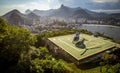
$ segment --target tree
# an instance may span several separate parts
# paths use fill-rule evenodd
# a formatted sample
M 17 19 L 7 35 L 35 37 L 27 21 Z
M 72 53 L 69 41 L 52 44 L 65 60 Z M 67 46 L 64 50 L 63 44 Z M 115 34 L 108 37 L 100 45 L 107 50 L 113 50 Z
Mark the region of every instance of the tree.
M 120 63 L 117 63 L 117 64 L 111 67 L 111 73 L 120 73 Z
M 36 59 L 32 61 L 31 70 L 32 72 L 37 73 L 72 73 L 73 71 L 68 65 L 61 60 L 49 60 L 47 59 L 41 60 L 37 58 Z
M 115 65 L 117 62 L 118 57 L 116 55 L 112 54 L 104 54 L 101 59 L 102 59 L 103 62 L 100 62 L 100 65 L 103 66 L 103 67 L 105 71 L 105 73 L 111 73 L 111 72 L 113 65 Z M 100 71 L 104 73 L 102 70 L 102 67 Z
M 53 71 L 51 72 L 56 73 L 72 73 L 73 71 L 68 65 L 61 60 L 59 60 L 53 67 Z
M 71 72 L 71 68 L 67 66 L 67 64 L 65 62 L 57 60 L 50 55 L 48 49 L 44 47 L 41 47 L 37 48 L 34 46 L 36 41 L 36 37 L 33 36 L 35 35 L 31 35 L 29 30 L 28 30 L 24 28 L 20 28 L 15 26 L 9 25 L 7 25 L 3 19 L 0 19 L 0 46 L 0 71 L 3 73 L 49 73 L 47 72 L 52 73 L 58 72 L 61 73 L 69 73 Z M 55 34 L 52 34 L 52 35 L 49 32 L 48 35 L 42 36 L 42 40 L 43 40 L 50 36 L 57 35 L 59 33 Z M 41 40 L 40 42 L 42 42 Z
M 0 43 L 5 36 L 4 34 L 7 32 L 7 25 L 5 21 L 1 18 L 0 19 Z
M 0 69 L 4 71 L 5 71 L 11 67 L 16 65 L 20 60 L 22 61 L 23 56 L 24 58 L 23 54 L 24 55 L 30 50 L 30 46 L 33 45 L 34 45 L 35 39 L 34 37 L 30 35 L 30 31 L 24 28 L 20 28 L 15 26 L 7 25 L 4 20 L 0 18 L 0 31 L 1 29 L 0 34 L 0 46 L 1 44 L 0 49 Z
M 61 60 L 57 60 L 50 55 L 47 49 L 48 48 L 42 47 L 40 47 L 35 49 L 35 47 L 31 47 L 34 48 L 34 51 L 31 52 L 31 62 L 30 69 L 31 73 L 71 73 L 72 71 L 71 67 L 68 66 L 66 62 L 65 64 L 65 62 Z

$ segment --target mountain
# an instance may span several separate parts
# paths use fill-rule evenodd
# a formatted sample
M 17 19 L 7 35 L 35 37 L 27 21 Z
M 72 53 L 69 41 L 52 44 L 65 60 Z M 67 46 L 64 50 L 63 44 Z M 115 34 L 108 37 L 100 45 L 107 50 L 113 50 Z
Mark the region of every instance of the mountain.
M 87 13 L 84 9 L 80 9 L 75 11 L 73 16 L 77 18 L 85 18 L 90 19 L 94 19 L 94 17 L 93 17 Z
M 60 18 L 58 17 L 63 18 L 82 18 L 91 19 L 102 18 L 107 16 L 107 14 L 103 13 L 99 13 L 93 12 L 89 10 L 80 8 L 81 7 L 73 8 L 72 8 L 65 6 L 62 4 L 60 8 L 56 9 L 46 10 L 47 11 L 39 10 L 35 10 L 37 9 L 33 10 L 33 14 L 34 13 L 37 15 L 41 16 L 45 17 L 43 16 L 53 17 Z
M 6 23 L 17 25 L 31 25 L 33 22 L 33 20 L 39 20 L 39 18 L 40 16 L 35 15 L 37 14 L 32 13 L 32 12 L 26 15 L 27 14 L 22 14 L 22 13 L 15 9 L 2 16 L 2 18 L 3 18 L 8 22 Z
M 69 7 L 65 6 L 62 4 L 60 8 L 53 10 L 53 12 L 48 16 L 53 17 L 60 17 L 67 18 L 72 17 L 73 13 L 74 13 L 74 9 Z
M 104 13 L 99 12 L 101 13 L 99 13 L 91 11 L 87 9 L 85 9 L 86 12 L 94 18 L 99 19 L 100 19 L 104 18 L 108 16 L 108 14 Z
M 37 14 L 36 15 L 42 16 L 45 17 L 43 16 L 48 16 L 53 13 L 54 9 L 46 10 L 39 10 L 35 9 L 34 11 L 33 9 L 33 13 Z
M 17 9 L 13 10 L 2 16 L 9 24 L 13 24 L 17 25 L 20 24 L 24 24 L 25 16 L 26 15 L 24 15 L 17 10 L 15 10 Z
M 24 12 L 27 14 L 31 13 L 32 11 L 29 9 L 28 9 Z
M 28 15 L 27 13 L 27 17 L 31 20 L 39 20 L 40 16 L 39 16 L 32 12 L 31 11 Z
M 62 4 L 60 8 L 56 9 L 52 9 L 44 11 L 40 10 L 35 10 L 37 9 L 33 10 L 33 14 L 34 13 L 41 16 L 56 17 L 60 17 L 65 18 L 74 17 L 74 13 L 75 14 L 77 10 L 81 10 L 81 8 L 80 7 L 76 8 L 72 8 L 65 6 Z M 79 14 L 81 14 L 80 12 Z
M 79 7 L 73 8 L 71 8 L 67 6 L 64 6 L 63 4 L 59 7 L 61 8 L 56 9 L 44 10 L 38 10 L 36 9 L 32 11 L 28 9 L 29 10 L 26 10 L 25 14 L 22 13 L 15 9 L 2 16 L 2 18 L 4 18 L 9 24 L 22 25 L 32 25 L 34 22 L 34 24 L 38 24 L 43 22 L 43 25 L 46 21 L 49 22 L 50 22 L 54 20 L 54 18 L 58 19 L 59 20 L 64 20 L 69 22 L 73 20 L 81 18 L 87 20 L 85 19 L 90 20 L 98 20 L 102 21 L 101 20 L 105 22 L 107 21 L 107 23 L 109 23 L 113 22 L 113 20 L 114 18 L 114 21 L 118 21 L 117 22 L 118 25 L 120 22 L 119 23 L 120 17 L 120 13 L 116 14 L 112 14 L 100 13 L 95 12 L 85 9 Z M 115 25 L 116 23 L 114 23 Z

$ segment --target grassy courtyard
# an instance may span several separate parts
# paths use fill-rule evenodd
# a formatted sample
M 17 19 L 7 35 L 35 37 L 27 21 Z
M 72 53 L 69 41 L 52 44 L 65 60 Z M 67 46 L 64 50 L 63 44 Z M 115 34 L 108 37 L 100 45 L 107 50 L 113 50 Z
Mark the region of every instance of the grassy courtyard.
M 82 41 L 80 40 L 85 39 L 84 46 L 85 44 L 85 48 L 76 47 L 75 45 L 76 44 L 72 42 L 73 40 L 74 34 L 69 35 L 61 36 L 56 37 L 48 38 L 49 40 L 56 44 L 56 45 L 60 47 L 71 55 L 78 60 L 81 60 L 85 58 L 101 52 L 109 49 L 115 47 L 116 44 L 113 42 L 107 39 L 100 37 L 96 37 L 85 34 L 80 34 L 80 36 L 78 37 L 80 37 L 79 41 Z

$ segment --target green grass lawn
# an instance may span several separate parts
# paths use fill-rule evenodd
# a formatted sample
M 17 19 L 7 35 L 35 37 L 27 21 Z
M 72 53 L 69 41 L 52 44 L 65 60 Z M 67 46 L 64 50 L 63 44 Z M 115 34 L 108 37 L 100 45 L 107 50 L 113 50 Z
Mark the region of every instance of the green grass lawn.
M 47 38 L 58 46 L 60 47 L 71 55 L 78 60 L 80 60 L 87 57 L 91 56 L 100 52 L 104 51 L 113 47 L 115 47 L 116 44 L 107 39 L 101 37 L 97 37 L 96 39 L 96 37 L 85 34 L 80 34 L 80 38 L 79 41 L 81 41 L 84 37 L 86 40 L 84 43 L 86 47 L 84 49 L 76 47 L 75 44 L 72 43 L 72 42 L 74 35 L 73 33 L 72 35 L 68 35 L 55 37 L 49 38 Z M 85 52 L 84 54 L 81 53 Z M 85 49 L 89 49 L 87 50 Z M 86 52 L 84 51 L 86 50 Z

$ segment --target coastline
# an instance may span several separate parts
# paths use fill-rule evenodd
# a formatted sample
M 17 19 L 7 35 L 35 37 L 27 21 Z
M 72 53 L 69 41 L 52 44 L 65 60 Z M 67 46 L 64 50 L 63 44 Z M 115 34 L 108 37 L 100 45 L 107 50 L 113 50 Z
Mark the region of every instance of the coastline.
M 84 25 L 87 26 L 100 26 L 111 27 L 116 28 L 120 28 L 119 26 L 110 25 L 106 25 L 98 24 L 82 24 L 83 27 Z

